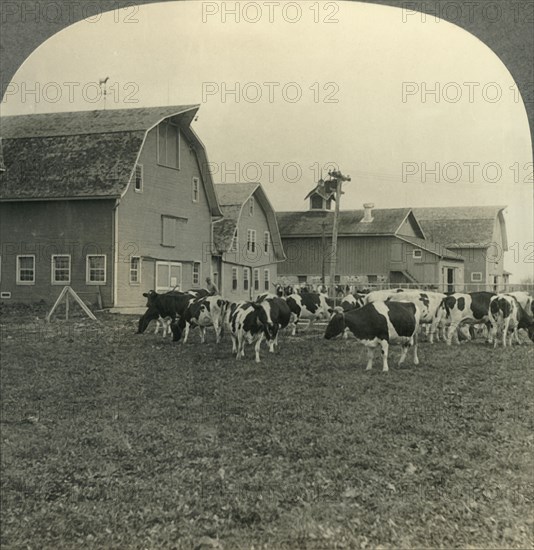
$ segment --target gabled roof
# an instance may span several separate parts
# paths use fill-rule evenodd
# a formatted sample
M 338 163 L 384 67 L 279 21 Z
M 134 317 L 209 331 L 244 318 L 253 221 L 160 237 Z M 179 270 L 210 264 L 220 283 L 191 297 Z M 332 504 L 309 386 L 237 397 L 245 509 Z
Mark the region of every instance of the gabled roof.
M 212 215 L 220 216 L 212 180 L 208 169 L 205 148 L 190 126 L 199 106 L 195 105 L 86 111 L 0 117 L 0 135 L 3 139 L 3 151 L 6 170 L 0 174 L 0 200 L 39 200 L 62 199 L 105 198 L 120 197 L 125 193 L 130 182 L 147 133 L 164 119 L 170 118 L 178 125 L 196 153 L 204 181 Z
M 283 261 L 285 257 L 275 213 L 273 208 L 260 183 L 236 183 L 234 184 L 214 184 L 221 210 L 223 214 L 223 219 L 215 221 L 213 225 L 213 236 L 215 249 L 219 252 L 228 252 L 230 248 L 235 231 L 238 226 L 244 206 L 253 195 L 265 213 L 270 233 L 275 256 L 278 261 Z
M 379 236 L 396 235 L 406 219 L 410 216 L 421 236 L 425 236 L 410 208 L 401 208 L 397 209 L 372 209 L 372 222 L 363 222 L 364 210 L 345 210 L 339 212 L 338 235 L 343 236 Z M 326 235 L 331 234 L 333 222 L 334 212 L 330 211 L 294 211 L 290 212 L 277 212 L 277 218 L 281 235 L 285 237 L 322 236 L 323 228 Z
M 508 250 L 505 222 L 503 212 L 506 206 L 466 206 L 459 207 L 414 208 L 414 212 L 429 239 L 441 243 L 449 248 L 480 247 L 488 247 L 494 240 L 494 229 L 496 221 L 500 221 L 504 250 Z

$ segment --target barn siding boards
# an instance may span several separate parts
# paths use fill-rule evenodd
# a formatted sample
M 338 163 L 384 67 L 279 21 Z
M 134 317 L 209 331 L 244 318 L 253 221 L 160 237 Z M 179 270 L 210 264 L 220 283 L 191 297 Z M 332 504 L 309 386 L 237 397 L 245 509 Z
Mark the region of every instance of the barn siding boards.
M 202 177 L 196 155 L 185 136 L 181 132 L 180 143 L 180 170 L 157 164 L 157 127 L 148 133 L 138 162 L 143 166 L 143 192 L 137 192 L 132 182 L 119 205 L 119 237 L 120 249 L 131 252 L 119 263 L 118 284 L 118 306 L 139 306 L 147 302 L 141 293 L 155 287 L 156 260 L 182 263 L 182 290 L 203 287 L 207 276 L 211 276 L 211 214 L 205 184 Z M 131 255 L 144 257 L 141 284 L 129 284 L 129 259 Z M 175 220 L 175 247 L 162 245 L 162 218 L 165 216 Z M 200 284 L 193 285 L 193 262 L 201 262 Z M 193 178 L 199 178 L 199 190 L 197 203 L 193 201 Z
M 6 202 L 0 203 L 1 267 L 0 291 L 11 292 L 11 302 L 32 303 L 42 301 L 52 304 L 57 298 L 64 284 L 51 284 L 51 257 L 55 254 L 71 254 L 71 282 L 68 283 L 83 300 L 92 304 L 98 303 L 99 289 L 103 307 L 113 306 L 113 216 L 114 200 L 85 200 L 83 201 L 52 201 Z M 106 254 L 106 283 L 102 285 L 86 284 L 86 254 Z M 16 265 L 17 255 L 35 255 L 35 285 L 19 285 L 16 281 Z

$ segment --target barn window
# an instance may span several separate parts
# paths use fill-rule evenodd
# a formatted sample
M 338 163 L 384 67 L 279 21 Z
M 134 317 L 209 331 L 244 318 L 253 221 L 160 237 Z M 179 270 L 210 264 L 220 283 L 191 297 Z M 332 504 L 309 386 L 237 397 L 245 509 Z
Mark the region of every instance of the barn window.
M 199 178 L 195 177 L 194 177 L 192 181 L 192 201 L 194 202 L 198 202 L 199 200 Z
M 194 262 L 193 264 L 193 268 L 192 283 L 195 287 L 200 285 L 201 273 L 201 266 L 200 262 Z
M 299 275 L 298 278 L 298 283 L 301 284 L 307 283 L 307 276 L 305 275 Z
M 233 267 L 232 270 L 232 291 L 236 291 L 238 288 L 238 269 L 237 267 Z
M 269 269 L 265 269 L 264 272 L 264 289 L 265 291 L 269 291 L 270 289 L 270 273 Z
M 171 217 L 167 216 L 162 216 L 162 239 L 161 243 L 163 246 L 176 247 L 176 218 Z
M 106 280 L 106 255 L 87 255 L 86 260 L 86 284 L 105 284 Z
M 52 255 L 51 262 L 52 260 L 51 271 L 51 284 L 65 284 L 70 283 L 71 275 L 71 259 L 70 255 Z
M 237 252 L 238 250 L 238 235 L 237 228 L 236 228 L 233 235 L 231 244 L 230 249 L 231 252 Z
M 249 272 L 249 268 L 244 268 L 243 273 L 243 289 L 245 290 L 249 290 L 249 283 L 250 285 L 249 276 L 250 278 Z
M 143 165 L 138 164 L 136 165 L 135 174 L 135 191 L 138 192 L 142 192 L 143 188 Z
M 130 284 L 139 284 L 141 281 L 141 271 L 140 269 L 141 265 L 141 261 L 140 257 L 136 256 L 131 256 L 130 261 L 129 280 Z
M 247 251 L 250 252 L 255 252 L 256 250 L 256 230 L 251 230 L 250 228 L 247 232 Z
M 254 214 L 254 197 L 251 197 L 249 201 L 249 216 L 253 216 Z
M 35 255 L 22 255 L 17 257 L 17 275 L 16 280 L 17 284 L 25 285 L 34 284 L 35 282 Z
M 253 277 L 254 283 L 254 289 L 255 291 L 259 291 L 260 287 L 260 270 L 258 269 L 254 269 Z
M 472 272 L 471 275 L 471 282 L 482 282 L 482 272 Z
M 269 231 L 265 231 L 264 234 L 264 250 L 265 254 L 269 254 L 270 244 L 270 235 Z
M 422 257 L 422 250 L 418 249 L 414 249 L 412 252 L 412 257 L 415 259 L 421 259 Z
M 158 164 L 168 167 L 180 169 L 180 157 L 179 153 L 180 141 L 180 135 L 179 128 L 168 120 L 161 123 L 158 128 L 157 140 L 158 140 L 157 146 L 158 152 L 157 158 Z

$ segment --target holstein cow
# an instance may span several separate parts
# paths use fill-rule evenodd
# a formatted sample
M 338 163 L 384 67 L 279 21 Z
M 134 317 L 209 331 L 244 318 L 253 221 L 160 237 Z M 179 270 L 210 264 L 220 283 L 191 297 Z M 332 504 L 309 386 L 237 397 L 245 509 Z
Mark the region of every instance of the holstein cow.
M 181 316 L 191 301 L 195 299 L 190 293 L 172 292 L 164 294 L 159 294 L 153 290 L 146 293 L 142 293 L 147 299 L 147 310 L 144 315 L 140 318 L 137 333 L 140 334 L 144 332 L 151 320 L 160 317 L 163 319 L 170 317 L 171 321 L 175 321 L 177 316 Z
M 285 285 L 285 286 L 279 283 L 272 283 L 275 287 L 275 294 L 279 297 L 289 296 L 290 295 L 296 293 L 299 289 L 290 285 Z
M 430 327 L 429 342 L 433 343 L 435 334 L 439 342 L 439 333 L 437 331 L 441 318 L 439 311 L 442 306 L 442 302 L 446 295 L 438 292 L 423 291 L 405 290 L 407 291 L 391 294 L 386 301 L 407 302 L 415 303 L 419 307 L 421 314 L 421 318 L 420 323 Z
M 340 307 L 342 307 L 345 312 L 362 307 L 365 303 L 365 296 L 361 294 L 348 294 L 344 296 L 340 303 Z
M 239 302 L 230 305 L 227 316 L 232 340 L 232 351 L 236 353 L 237 360 L 244 356 L 244 351 L 245 343 L 251 344 L 255 342 L 255 361 L 259 363 L 260 359 L 259 353 L 261 342 L 264 336 L 270 338 L 267 315 L 264 308 L 259 303 L 245 302 Z
M 493 338 L 493 324 L 489 314 L 489 309 L 491 298 L 496 295 L 493 292 L 481 291 L 480 292 L 464 293 L 454 293 L 445 297 L 442 302 L 443 307 L 441 311 L 444 315 L 442 319 L 449 323 L 449 327 L 447 337 L 447 345 L 451 345 L 453 337 L 456 336 L 456 342 L 460 344 L 457 331 L 460 326 L 464 324 L 472 324 L 489 323 L 490 327 L 488 341 L 491 342 Z
M 317 293 L 307 293 L 301 295 L 297 294 L 293 294 L 287 297 L 286 301 L 292 314 L 290 323 L 292 327 L 292 336 L 296 334 L 297 325 L 300 319 L 308 319 L 309 322 L 305 330 L 309 329 L 315 320 L 323 318 L 328 319 L 332 312 L 332 308 L 326 295 Z
M 207 327 L 213 326 L 216 334 L 216 344 L 220 343 L 223 325 L 223 320 L 227 304 L 227 302 L 217 295 L 211 296 L 211 295 L 196 299 L 190 302 L 178 321 L 170 325 L 173 335 L 173 341 L 178 341 L 184 333 L 184 338 L 183 342 L 186 343 L 188 338 L 190 327 L 199 327 L 200 333 L 201 343 L 205 343 L 205 333 Z
M 497 328 L 502 329 L 502 337 L 503 347 L 506 346 L 506 336 L 510 332 L 510 340 L 509 345 L 512 345 L 514 337 L 518 344 L 522 344 L 518 334 L 518 329 L 525 329 L 530 339 L 534 342 L 534 302 L 531 296 L 523 292 L 516 292 L 507 294 L 499 294 L 492 298 L 490 305 L 490 314 L 493 318 L 494 328 L 494 332 L 497 332 Z M 497 339 L 495 338 L 495 347 L 497 344 Z
M 344 333 L 347 329 L 354 335 L 356 339 L 367 347 L 368 360 L 366 370 L 372 369 L 375 348 L 380 347 L 382 352 L 383 360 L 383 371 L 387 373 L 389 369 L 388 362 L 388 355 L 389 345 L 397 343 L 403 345 L 399 365 L 403 363 L 410 347 L 414 347 L 414 364 L 418 366 L 419 362 L 417 351 L 417 332 L 419 327 L 420 317 L 420 310 L 415 304 L 407 302 L 374 302 L 345 313 L 341 308 L 337 308 L 330 320 L 325 333 L 325 338 L 329 339 Z
M 489 315 L 493 330 L 494 348 L 498 345 L 497 332 L 499 328 L 502 332 L 502 345 L 506 348 L 508 333 L 510 336 L 509 344 L 511 347 L 514 336 L 519 343 L 517 334 L 520 318 L 520 306 L 515 297 L 502 294 L 498 294 L 491 298 L 489 308 Z
M 278 336 L 279 330 L 287 327 L 291 318 L 291 312 L 289 306 L 286 301 L 279 297 L 271 294 L 263 294 L 257 297 L 256 302 L 260 304 L 264 309 L 267 316 L 269 329 L 268 334 L 269 351 L 274 354 L 274 346 L 278 346 Z

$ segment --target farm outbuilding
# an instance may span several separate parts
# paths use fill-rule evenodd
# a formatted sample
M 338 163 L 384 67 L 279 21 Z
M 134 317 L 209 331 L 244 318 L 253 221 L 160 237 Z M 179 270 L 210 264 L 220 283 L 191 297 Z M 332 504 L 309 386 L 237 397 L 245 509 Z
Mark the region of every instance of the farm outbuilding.
M 390 209 L 376 209 L 370 203 L 361 210 L 340 211 L 336 283 L 364 286 L 377 286 L 389 284 L 409 284 L 451 290 L 464 285 L 464 259 L 457 253 L 428 239 L 412 209 L 408 208 Z M 331 240 L 334 213 L 324 204 L 324 208 L 318 208 L 318 202 L 311 203 L 310 211 L 278 212 L 277 217 L 287 260 L 279 265 L 278 273 L 282 279 L 290 283 L 316 283 L 328 272 L 332 255 Z
M 508 250 L 508 244 L 504 214 L 505 206 L 467 206 L 460 207 L 417 208 L 413 211 L 429 239 L 440 244 L 462 256 L 465 263 L 465 281 L 471 290 L 483 289 L 502 290 L 507 283 L 510 273 L 504 269 L 503 253 Z
M 221 216 L 203 145 L 190 126 L 199 106 L 197 105 L 61 113 L 2 117 L 2 130 L 5 171 L 0 174 L 1 289 L 3 297 L 16 302 L 54 301 L 64 285 L 69 285 L 87 302 L 101 304 L 104 308 L 144 306 L 143 290 L 152 288 L 162 291 L 178 288 L 202 287 L 206 276 L 212 275 L 211 238 L 211 221 Z
M 275 212 L 265 192 L 259 183 L 237 183 L 235 184 L 216 184 L 215 187 L 220 207 L 224 217 L 213 222 L 214 254 L 218 256 L 222 294 L 231 300 L 250 299 L 259 294 L 273 291 L 273 284 L 277 279 L 277 267 L 285 258 Z

